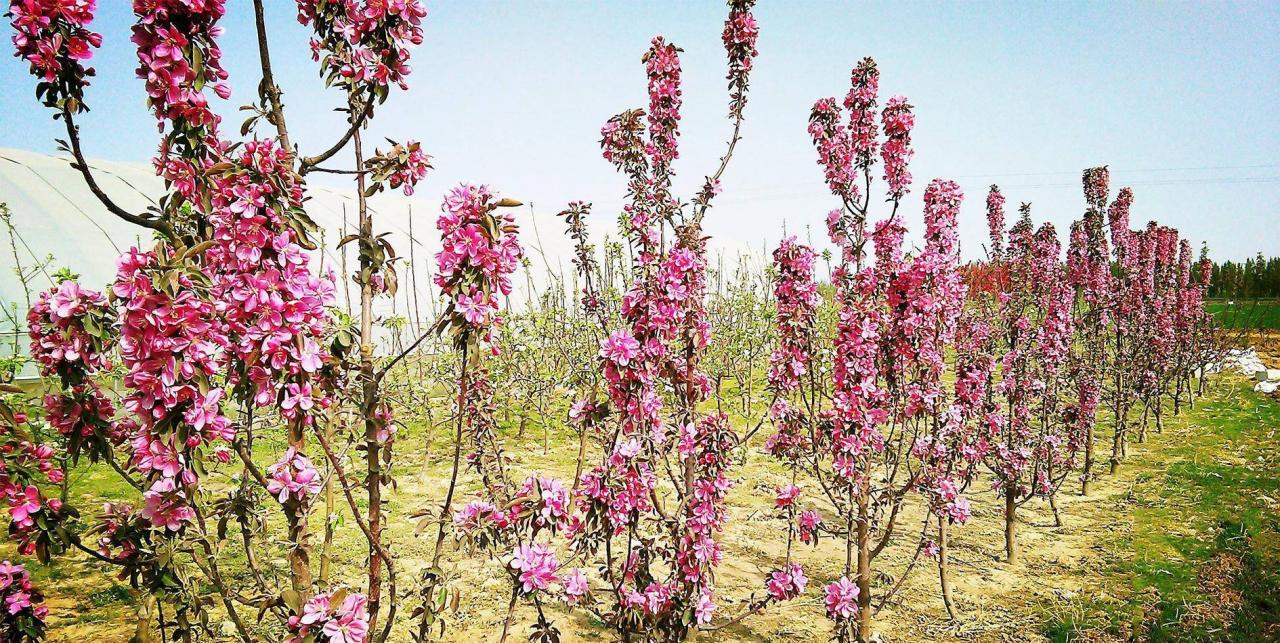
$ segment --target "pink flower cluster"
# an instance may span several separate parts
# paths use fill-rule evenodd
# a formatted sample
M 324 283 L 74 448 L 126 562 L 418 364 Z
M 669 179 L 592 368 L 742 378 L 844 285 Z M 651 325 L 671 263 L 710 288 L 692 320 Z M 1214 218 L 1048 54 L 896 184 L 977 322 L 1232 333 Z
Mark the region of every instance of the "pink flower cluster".
M 211 86 L 216 94 L 224 99 L 229 97 L 228 74 L 221 64 L 221 52 L 215 41 L 223 32 L 218 23 L 225 13 L 225 0 L 133 0 L 133 9 L 139 20 L 133 28 L 132 41 L 137 45 L 139 65 L 136 75 L 145 81 L 148 103 L 161 123 L 168 121 L 184 135 L 189 132 L 212 133 L 220 119 L 210 108 L 203 90 L 206 85 Z
M 197 479 L 193 466 L 204 446 L 235 440 L 235 428 L 222 411 L 227 386 L 260 407 L 275 406 L 295 431 L 310 424 L 313 410 L 326 408 L 329 399 L 312 384 L 327 355 L 316 340 L 324 331 L 333 292 L 332 280 L 318 278 L 311 272 L 300 231 L 306 229 L 305 217 L 299 217 L 303 195 L 289 153 L 272 140 L 255 140 L 235 146 L 217 139 L 216 122 L 202 91 L 207 84 L 226 96 L 216 39 L 222 33 L 217 23 L 225 12 L 223 0 L 136 0 L 134 37 L 151 104 L 160 122 L 172 126 L 155 166 L 174 192 L 166 211 L 174 223 L 186 225 L 183 204 L 202 216 L 210 242 L 198 254 L 163 243 L 150 253 L 134 249 L 121 258 L 114 293 L 121 301 L 121 353 L 127 372 L 125 405 L 139 424 L 132 438 L 133 465 L 151 480 L 141 515 L 170 530 L 178 530 L 193 514 L 187 503 Z
M 245 385 L 257 407 L 278 406 L 286 420 L 297 426 L 310 426 L 314 412 L 328 407 L 330 401 L 314 384 L 328 355 L 319 342 L 329 323 L 327 307 L 336 299 L 332 278 L 315 275 L 292 216 L 303 200 L 302 188 L 291 168 L 289 154 L 273 139 L 249 141 L 224 155 L 221 166 L 230 168 L 211 177 L 209 187 L 210 219 L 215 245 L 206 252 L 205 274 L 213 280 L 209 293 L 230 350 L 235 357 L 229 379 L 232 385 Z
M 84 452 L 93 460 L 109 456 L 111 445 L 121 441 L 120 431 L 113 421 L 114 407 L 91 376 L 111 368 L 109 352 L 113 347 L 113 328 L 116 313 L 108 306 L 106 298 L 98 292 L 81 288 L 78 283 L 69 280 L 41 294 L 28 314 L 28 335 L 31 341 L 31 354 L 44 377 L 57 377 L 62 388 L 60 392 L 47 394 L 44 399 L 47 421 L 68 439 L 67 450 L 75 461 Z
M 612 408 L 619 414 L 623 439 L 619 440 L 606 464 L 595 468 L 583 478 L 583 510 L 594 505 L 606 513 L 610 530 L 621 534 L 629 523 L 653 512 L 650 496 L 657 482 L 650 460 L 667 448 L 666 424 L 658 384 L 665 365 L 671 364 L 672 381 L 690 406 L 705 398 L 710 389 L 710 383 L 693 362 L 706 345 L 710 330 L 700 301 L 705 287 L 705 258 L 701 250 L 700 240 L 686 235 L 664 257 L 640 258 L 641 264 L 656 268 L 642 272 L 622 301 L 622 314 L 629 327 L 615 331 L 602 343 L 600 355 Z M 697 424 L 696 439 L 701 439 L 712 424 Z M 673 356 L 672 345 L 683 339 L 684 352 Z M 709 484 L 716 484 L 715 468 L 707 469 Z M 680 423 L 687 435 L 690 420 Z
M 853 289 L 845 293 L 839 312 L 834 343 L 834 361 L 832 374 L 833 398 L 831 445 L 834 469 L 843 478 L 852 481 L 858 477 L 856 459 L 871 451 L 880 451 L 883 447 L 883 437 L 876 427 L 889 416 L 884 404 L 886 393 L 878 384 L 879 370 L 876 360 L 880 348 L 882 313 L 875 307 L 871 297 L 874 277 L 869 270 L 860 273 Z M 839 244 L 841 239 L 832 239 Z
M 149 536 L 152 525 L 128 504 L 107 502 L 103 506 L 103 510 L 99 517 L 99 522 L 89 532 L 98 534 L 97 551 L 103 556 L 122 563 L 128 563 L 134 560 L 143 549 L 147 549 L 145 541 Z
M 776 392 L 784 393 L 796 390 L 800 384 L 800 380 L 808 371 L 813 349 L 813 337 L 819 299 L 813 268 L 816 255 L 808 246 L 797 243 L 794 236 L 785 238 L 773 254 L 775 272 L 774 279 L 774 291 L 777 315 L 778 348 L 771 354 L 768 382 Z
M 37 93 L 47 107 L 64 108 L 75 114 L 83 109 L 83 89 L 89 84 L 86 79 L 94 75 L 94 69 L 83 64 L 93 56 L 93 48 L 101 47 L 102 36 L 88 28 L 94 17 L 96 0 L 10 0 L 7 14 L 15 33 L 12 38 L 16 56 L 28 63 L 30 73 L 41 81 Z
M 819 155 L 818 163 L 823 166 L 825 176 L 829 189 L 835 194 L 848 201 L 856 201 L 860 196 L 860 191 L 856 183 L 854 156 L 851 137 L 841 121 L 842 111 L 834 98 L 824 98 L 816 102 L 812 109 L 808 130 Z
M 215 304 L 201 297 L 197 281 L 204 277 L 193 268 L 175 264 L 170 250 L 162 244 L 156 252 L 141 252 L 133 248 L 119 259 L 117 278 L 112 290 L 120 300 L 120 354 L 126 370 L 123 380 L 128 391 L 123 403 L 139 424 L 132 438 L 133 466 L 155 480 L 147 494 L 145 515 L 159 525 L 175 530 L 192 515 L 181 487 L 195 482 L 193 449 L 219 440 L 231 442 L 235 429 L 220 409 L 222 389 L 209 389 L 209 379 L 222 371 L 227 338 L 220 330 Z M 190 432 L 180 430 L 188 421 L 200 427 Z M 187 433 L 180 441 L 179 433 Z
M 808 455 L 812 442 L 809 434 L 808 425 L 809 418 L 803 410 L 792 405 L 785 399 L 779 399 L 770 407 L 770 416 L 776 431 L 767 438 L 765 448 L 774 457 L 797 466 Z
M 891 197 L 899 198 L 907 193 L 912 179 L 907 167 L 914 153 L 910 146 L 911 140 L 910 134 L 914 124 L 914 116 L 911 105 L 902 97 L 893 97 L 886 103 L 882 115 L 883 128 L 886 139 L 881 149 L 881 155 L 884 165 L 884 178 L 888 186 Z
M 801 542 L 812 545 L 816 545 L 819 535 L 819 530 L 824 522 L 821 514 L 817 511 L 812 509 L 801 512 L 797 520 L 797 525 Z
M 50 290 L 41 293 L 28 314 L 28 332 L 31 343 L 31 354 L 40 366 L 43 376 L 56 376 L 73 381 L 81 375 L 111 368 L 108 352 L 111 347 L 109 332 L 115 316 L 102 293 L 83 288 L 75 281 L 67 280 Z
M 879 72 L 874 59 L 864 57 L 851 72 L 851 86 L 842 104 L 849 113 L 848 124 L 842 123 L 842 110 L 835 98 L 822 98 L 813 105 L 808 130 L 817 150 L 830 190 L 847 203 L 856 202 L 861 196 L 858 184 L 859 174 L 868 170 L 874 162 L 876 151 L 879 145 L 877 138 L 877 98 L 879 86 Z
M 185 486 L 174 477 L 159 477 L 143 495 L 144 504 L 140 515 L 157 528 L 176 533 L 195 517 L 195 510 L 190 503 L 190 499 Z
M 290 616 L 287 625 L 290 635 L 284 643 L 364 643 L 368 637 L 367 599 L 361 594 L 342 590 L 338 590 L 315 596 L 306 602 L 300 615 L 296 614 Z
M 54 447 L 38 442 L 27 422 L 29 414 L 21 407 L 14 408 L 0 399 L 0 492 L 9 508 L 9 535 L 18 542 L 18 551 L 27 555 L 38 553 L 43 561 L 53 552 L 61 551 L 65 544 L 63 521 L 69 516 L 59 498 L 46 498 L 41 494 L 39 484 L 60 484 L 66 474 L 59 468 Z
M 44 597 L 33 584 L 29 573 L 22 564 L 14 564 L 7 560 L 0 564 L 0 629 L 10 640 L 42 640 L 48 609 L 43 603 Z
M 796 563 L 790 563 L 783 568 L 772 572 L 766 584 L 766 592 L 770 599 L 777 601 L 785 601 L 793 599 L 804 593 L 807 586 L 808 580 L 801 566 Z
M 268 467 L 267 491 L 273 495 L 282 504 L 293 503 L 300 506 L 305 506 L 311 498 L 318 494 L 323 486 L 320 475 L 311 461 L 294 447 L 289 447 L 278 461 Z
M 649 108 L 648 112 L 649 142 L 646 152 L 651 157 L 659 189 L 663 188 L 663 179 L 670 173 L 670 163 L 678 157 L 678 145 L 680 110 L 682 104 L 681 77 L 681 66 L 678 48 L 659 36 L 654 38 L 644 58 L 648 81 Z
M 563 577 L 563 584 L 565 592 L 565 600 L 570 605 L 575 605 L 579 603 L 586 597 L 590 590 L 588 579 L 584 573 L 579 569 L 575 568 Z
M 989 253 L 991 261 L 998 261 L 1003 257 L 1005 214 L 1004 206 L 1005 198 L 996 185 L 991 185 L 986 202 L 986 213 L 990 239 L 990 246 Z
M 872 234 L 877 262 L 857 275 L 845 286 L 835 342 L 833 454 L 836 471 L 847 477 L 853 477 L 853 462 L 869 449 L 877 453 L 884 448 L 884 437 L 876 427 L 893 412 L 903 420 L 936 414 L 945 349 L 951 342 L 966 292 L 957 272 L 958 254 L 955 240 L 956 218 L 962 194 L 955 183 L 935 179 L 925 194 L 926 250 L 908 261 L 902 251 L 903 227 L 890 219 L 879 223 Z M 850 253 L 851 239 L 842 227 L 832 225 L 833 241 Z M 877 382 L 882 375 L 899 384 L 894 390 L 882 388 Z M 883 364 L 878 362 L 879 356 L 887 356 Z
M 423 149 L 419 141 L 409 140 L 402 144 L 394 144 L 392 148 L 386 152 L 377 151 L 374 157 L 367 160 L 365 164 L 367 169 L 373 172 L 372 178 L 379 186 L 384 179 L 392 189 L 402 188 L 404 196 L 411 196 L 417 183 L 426 177 L 428 171 L 432 169 L 431 158 Z
M 1111 242 L 1117 257 L 1117 261 L 1123 262 L 1129 250 L 1131 233 L 1129 215 L 1133 200 L 1133 191 L 1129 188 L 1122 188 L 1115 199 L 1107 209 L 1108 220 L 1111 236 Z
M 703 611 L 708 619 L 714 606 L 713 570 L 721 561 L 721 548 L 715 537 L 723 530 L 727 517 L 725 498 L 734 485 L 726 474 L 732 464 L 731 451 L 738 443 L 738 438 L 724 412 L 705 416 L 696 424 L 686 424 L 681 433 L 679 454 L 691 473 L 693 481 L 692 496 L 685 501 L 685 529 L 677 542 L 676 559 L 680 591 L 688 601 L 698 600 L 705 603 Z
M 789 509 L 793 507 L 797 498 L 802 494 L 802 490 L 797 485 L 789 484 L 778 488 L 775 498 L 775 507 L 781 509 Z
M 858 613 L 858 604 L 859 588 L 847 577 L 843 577 L 829 584 L 825 589 L 824 600 L 829 618 L 838 622 L 846 621 Z
M 52 445 L 35 442 L 32 434 L 25 426 L 28 418 L 24 411 L 12 411 L 12 423 L 0 418 L 0 494 L 4 496 L 11 519 L 10 535 L 18 541 L 18 550 L 25 554 L 34 553 L 39 546 L 61 541 L 54 535 L 64 517 L 62 502 L 57 498 L 45 499 L 37 486 L 45 482 L 56 485 L 63 481 L 65 474 L 55 460 L 56 452 Z M 0 407 L 7 412 L 9 407 Z
M 410 48 L 423 42 L 422 21 L 428 13 L 420 0 L 297 0 L 299 23 L 311 25 L 315 34 L 310 43 L 313 59 L 321 63 L 329 82 L 352 91 L 366 87 L 381 100 L 386 97 L 385 88 L 393 84 L 407 90 L 406 78 L 410 72 Z
M 1102 166 L 1088 169 L 1084 171 L 1082 179 L 1086 201 L 1092 209 L 1100 211 L 1106 207 L 1109 196 L 1110 184 L 1110 175 L 1108 166 Z
M 874 60 L 868 57 L 861 60 L 851 73 L 851 87 L 843 102 L 845 109 L 849 110 L 850 119 L 848 129 L 852 152 L 854 156 L 853 165 L 860 169 L 866 169 L 870 167 L 878 146 L 876 135 L 876 116 L 875 112 L 879 87 L 879 72 Z
M 747 89 L 754 59 L 758 54 L 756 43 L 759 33 L 758 23 L 750 11 L 756 0 L 730 0 L 730 12 L 725 22 L 722 40 L 728 56 L 729 69 L 727 77 L 730 87 L 730 114 L 740 117 L 745 106 Z
M 536 535 L 542 531 L 557 532 L 562 528 L 575 529 L 568 516 L 572 508 L 570 493 L 559 480 L 530 475 L 525 481 L 514 499 L 508 502 L 506 510 L 498 510 L 493 503 L 483 500 L 473 500 L 453 514 L 453 521 L 459 536 L 482 546 L 514 541 L 518 544 L 508 553 L 507 564 L 514 586 L 523 596 L 547 590 L 557 583 L 562 583 L 567 603 L 578 604 L 589 590 L 587 579 L 581 570 L 575 569 L 562 577 L 558 575 L 560 565 L 558 557 L 550 543 L 536 541 Z
M 662 259 L 651 277 L 641 277 L 623 297 L 622 313 L 631 328 L 614 331 L 601 345 L 600 356 L 603 362 L 605 378 L 614 409 L 621 413 L 623 433 L 661 441 L 664 422 L 661 416 L 663 403 L 656 386 L 660 367 L 671 358 L 671 345 L 685 330 L 690 344 L 696 350 L 706 345 L 709 329 L 700 303 L 706 259 L 697 251 L 679 244 Z M 689 384 L 700 394 L 709 388 L 709 382 L 687 364 L 677 364 L 676 370 L 685 384 Z
M 534 530 L 547 529 L 555 532 L 567 519 L 572 508 L 569 490 L 557 479 L 534 476 L 530 476 L 524 481 L 519 494 L 520 500 L 512 504 L 510 511 L 520 513 L 528 512 L 528 519 L 533 521 Z
M 1067 260 L 1068 278 L 1072 286 L 1080 292 L 1092 315 L 1097 316 L 1096 325 L 1106 325 L 1110 319 L 1110 312 L 1112 289 L 1112 277 L 1109 256 L 1110 252 L 1106 235 L 1102 209 L 1091 207 L 1082 219 L 1073 222 L 1070 232 Z M 1128 208 L 1122 202 L 1131 199 L 1132 193 L 1122 189 L 1117 201 L 1118 207 Z M 1126 220 L 1123 224 L 1127 229 L 1127 212 L 1123 216 Z
M 451 190 L 444 200 L 443 210 L 437 221 L 437 228 L 442 232 L 442 249 L 436 254 L 437 266 L 436 283 L 451 302 L 451 322 L 455 327 L 478 333 L 484 342 L 491 342 L 493 327 L 500 322 L 498 297 L 509 295 L 512 287 L 510 278 L 522 255 L 513 218 L 510 214 L 495 214 L 499 202 L 486 186 L 463 184 Z
M 512 570 L 517 574 L 522 592 L 526 594 L 547 589 L 551 584 L 560 581 L 556 574 L 559 568 L 559 562 L 555 553 L 545 543 L 536 543 L 531 545 L 527 544 L 518 545 L 509 564 Z

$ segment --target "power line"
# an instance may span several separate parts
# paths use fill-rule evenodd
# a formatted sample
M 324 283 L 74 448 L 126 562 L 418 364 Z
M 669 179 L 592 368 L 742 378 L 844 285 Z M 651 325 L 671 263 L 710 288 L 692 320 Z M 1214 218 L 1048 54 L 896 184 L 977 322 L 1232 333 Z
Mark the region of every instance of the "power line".
M 1261 183 L 1269 183 L 1280 182 L 1280 175 L 1270 177 L 1228 177 L 1206 178 L 1158 179 L 1139 181 L 1123 182 L 1125 186 L 1135 187 L 1150 186 L 1183 185 L 1216 184 Z M 1079 182 L 1064 182 L 1062 183 L 1021 184 L 1011 184 L 1001 187 L 1016 188 L 1063 188 L 1067 187 L 1080 188 Z
M 1170 172 L 1210 171 L 1221 170 L 1266 169 L 1280 167 L 1276 164 L 1262 164 L 1260 165 L 1211 166 L 1126 169 L 1116 168 L 1110 169 L 1114 173 L 1147 173 Z M 1082 175 L 1082 169 L 1072 171 L 1033 172 L 957 175 L 952 178 L 979 178 L 1002 177 L 1037 176 L 1047 176 Z
M 1154 179 L 1122 182 L 1123 186 L 1136 187 L 1150 187 L 1184 185 L 1243 184 L 1263 184 L 1280 182 L 1280 175 L 1266 177 L 1219 177 Z M 811 191 L 798 191 L 790 190 L 781 192 L 770 190 L 751 195 L 732 196 L 719 200 L 720 203 L 766 202 L 805 199 L 813 200 L 830 198 L 828 194 L 817 190 Z M 1016 188 L 1023 189 L 1034 189 L 1047 188 L 1051 189 L 1066 188 L 1080 189 L 1080 184 L 1077 180 L 1070 182 L 1034 183 L 1001 185 L 1002 189 Z

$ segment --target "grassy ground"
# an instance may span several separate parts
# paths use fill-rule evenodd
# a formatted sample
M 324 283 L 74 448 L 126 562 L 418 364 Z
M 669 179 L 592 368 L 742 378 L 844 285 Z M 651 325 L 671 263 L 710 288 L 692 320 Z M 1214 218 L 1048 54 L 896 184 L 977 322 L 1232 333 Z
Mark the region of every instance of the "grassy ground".
M 1249 300 L 1215 300 L 1206 303 L 1206 309 L 1215 316 L 1218 322 L 1226 328 L 1243 328 L 1273 330 L 1280 330 L 1280 301 L 1272 300 L 1263 300 L 1259 301 Z
M 1155 436 L 1130 463 L 1133 484 L 1127 499 L 1131 507 L 1131 531 L 1120 530 L 1100 543 L 1112 561 L 1103 569 L 1102 583 L 1124 591 L 1117 596 L 1092 595 L 1055 610 L 1045 631 L 1055 641 L 1123 638 L 1147 641 L 1263 641 L 1280 639 L 1280 444 L 1280 403 L 1252 392 L 1248 383 L 1229 376 L 1196 409 L 1171 422 L 1164 435 Z
M 1259 641 L 1280 638 L 1280 473 L 1280 402 L 1254 393 L 1245 379 L 1225 374 L 1195 408 L 1167 421 L 1164 433 L 1134 447 L 1118 475 L 1103 477 L 1087 499 L 1065 490 L 1060 503 L 1065 525 L 1055 528 L 1047 507 L 1028 504 L 1021 527 L 1022 561 L 1013 567 L 1002 563 L 1000 505 L 981 479 L 974 487 L 974 519 L 953 534 L 953 572 L 959 619 L 950 623 L 937 594 L 936 570 L 927 564 L 917 567 L 897 599 L 878 615 L 879 628 L 887 640 L 1056 641 Z M 734 613 L 782 556 L 781 522 L 769 511 L 774 486 L 787 481 L 783 470 L 756 449 L 748 451 L 737 486 L 729 498 L 732 528 L 724 535 L 725 561 L 717 576 L 726 613 Z M 51 602 L 50 641 L 126 641 L 131 633 L 135 599 L 129 588 L 92 564 L 67 559 L 48 568 L 32 565 Z M 447 483 L 450 427 L 436 427 L 429 454 L 423 458 L 427 431 L 417 424 L 397 439 L 397 483 L 388 503 L 390 548 L 398 554 L 401 592 L 412 591 L 418 573 L 429 559 L 434 532 L 416 536 L 412 512 L 437 504 Z M 829 634 L 818 588 L 839 573 L 844 554 L 836 542 L 797 552 L 811 579 L 809 594 L 792 606 L 750 618 L 732 629 L 702 636 L 702 640 L 767 641 L 825 640 Z M 450 616 L 444 638 L 453 641 L 493 640 L 505 612 L 505 582 L 499 563 L 450 554 L 455 583 L 465 596 L 460 609 Z M 524 438 L 516 437 L 517 418 L 508 419 L 505 438 L 514 478 L 536 470 L 571 478 L 576 445 L 571 436 L 551 432 L 544 452 L 541 426 L 532 421 Z M 332 580 L 358 585 L 365 566 L 361 535 L 349 518 L 337 525 L 333 567 L 347 574 Z M 89 512 L 104 499 L 128 496 L 107 471 L 77 471 L 70 498 Z M 581 613 L 556 610 L 553 616 L 567 642 L 603 639 L 604 633 Z M 891 547 L 878 562 L 881 587 L 899 575 L 913 552 Z M 243 587 L 252 582 L 234 540 L 227 542 L 225 572 Z M 262 566 L 284 569 L 284 544 L 275 542 L 257 552 Z M 281 445 L 260 443 L 261 461 L 269 461 Z M 318 536 L 323 527 L 317 517 L 311 527 Z

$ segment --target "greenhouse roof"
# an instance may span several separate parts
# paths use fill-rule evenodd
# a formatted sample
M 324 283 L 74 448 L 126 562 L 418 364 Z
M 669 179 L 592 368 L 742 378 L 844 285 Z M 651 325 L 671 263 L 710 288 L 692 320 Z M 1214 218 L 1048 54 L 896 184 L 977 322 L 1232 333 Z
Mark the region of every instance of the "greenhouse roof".
M 70 158 L 0 147 L 0 203 L 8 204 L 14 228 L 13 247 L 0 249 L 0 299 L 7 313 L 15 309 L 23 317 L 27 302 L 23 286 L 14 269 L 15 259 L 31 275 L 29 286 L 33 294 L 50 287 L 55 272 L 64 267 L 80 275 L 82 284 L 100 290 L 114 279 L 116 257 L 134 245 L 151 246 L 151 232 L 112 215 L 89 190 L 78 171 L 70 166 Z M 396 303 L 385 302 L 386 313 L 398 306 L 403 311 L 416 278 L 422 317 L 429 317 L 434 291 L 430 281 L 430 259 L 439 245 L 433 218 L 437 207 L 426 201 L 388 192 L 371 198 L 378 231 L 388 231 L 395 251 L 407 258 L 410 253 L 409 236 L 410 212 L 432 213 L 414 222 L 414 258 L 421 267 L 400 265 L 402 294 Z M 147 164 L 90 160 L 90 165 L 101 188 L 122 208 L 138 213 L 155 204 L 164 191 L 162 181 Z M 343 192 L 324 186 L 309 186 L 306 210 L 321 229 L 324 267 L 341 271 L 341 251 L 334 248 L 346 231 L 354 231 L 357 211 L 353 189 Z M 11 352 L 13 332 L 25 333 L 25 322 L 19 318 L 16 326 L 8 314 L 0 320 L 0 331 L 7 335 L 1 343 L 0 354 Z M 338 306 L 345 306 L 346 288 L 338 284 Z M 349 259 L 354 267 L 356 259 L 353 250 Z

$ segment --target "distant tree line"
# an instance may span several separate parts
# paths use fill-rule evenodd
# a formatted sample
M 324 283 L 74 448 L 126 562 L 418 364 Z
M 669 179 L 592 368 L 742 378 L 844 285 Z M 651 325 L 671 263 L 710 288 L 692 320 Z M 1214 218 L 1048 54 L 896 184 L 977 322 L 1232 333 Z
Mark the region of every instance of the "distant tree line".
M 1240 297 L 1249 298 L 1280 298 L 1280 257 L 1265 257 L 1260 253 L 1255 257 L 1241 263 L 1232 261 L 1214 262 L 1212 282 L 1208 290 L 1209 297 L 1214 298 Z

